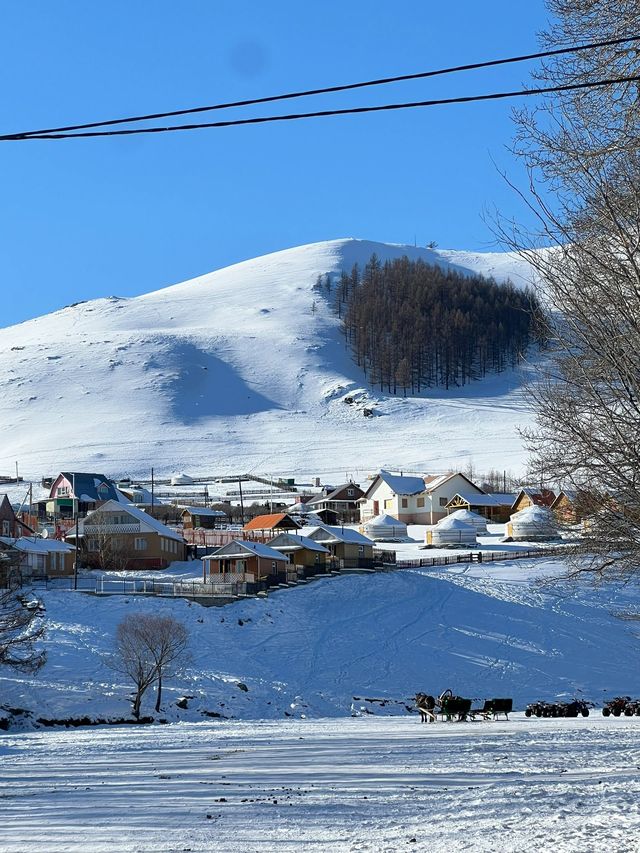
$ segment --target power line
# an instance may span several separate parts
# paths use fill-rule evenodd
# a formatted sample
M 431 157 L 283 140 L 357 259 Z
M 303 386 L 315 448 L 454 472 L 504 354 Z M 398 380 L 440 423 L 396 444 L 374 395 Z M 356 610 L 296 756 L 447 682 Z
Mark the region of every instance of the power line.
M 245 106 L 249 106 L 323 94 L 328 94 L 413 80 L 424 79 L 454 73 L 481 69 L 588 50 L 640 41 L 640 36 L 625 37 L 516 56 L 403 75 L 399 75 L 340 85 L 292 92 L 276 95 L 163 112 L 153 113 L 108 120 L 29 131 L 3 135 L 0 139 L 4 140 L 47 135 L 142 121 L 146 121 Z
M 260 124 L 324 117 L 357 114 L 478 102 L 589 89 L 624 83 L 640 81 L 640 74 L 629 76 L 556 86 L 441 99 L 318 111 L 213 122 L 180 125 L 100 131 L 85 131 L 77 133 L 47 133 L 18 136 L 14 135 L 0 135 L 0 141 L 27 141 L 39 139 L 51 139 L 49 140 L 148 134 Z

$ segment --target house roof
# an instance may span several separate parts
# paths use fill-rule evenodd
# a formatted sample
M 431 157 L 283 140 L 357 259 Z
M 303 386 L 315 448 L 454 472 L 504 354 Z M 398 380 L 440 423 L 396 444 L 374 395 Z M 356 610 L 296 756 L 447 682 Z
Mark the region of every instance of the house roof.
M 325 525 L 321 525 L 311 530 L 309 535 L 317 541 L 322 542 L 340 542 L 363 545 L 376 545 L 373 541 L 352 528 L 346 527 L 340 527 Z
M 0 541 L 15 548 L 19 551 L 33 553 L 46 554 L 54 552 L 63 552 L 67 553 L 73 550 L 72 546 L 64 542 L 53 539 L 45 539 L 41 537 L 21 537 L 17 539 L 9 537 L 0 537 Z
M 252 553 L 261 558 L 268 559 L 272 561 L 288 562 L 288 558 L 279 551 L 264 544 L 250 541 L 240 540 L 235 540 L 217 549 L 210 554 L 201 559 L 215 559 L 218 555 L 222 557 L 226 554 L 233 554 L 229 550 L 232 545 L 247 553 Z
M 72 485 L 74 491 L 74 495 L 80 500 L 85 502 L 111 500 L 118 500 L 117 490 L 115 484 L 103 474 L 96 473 L 76 472 L 61 472 L 62 476 L 68 480 Z M 98 487 L 102 485 L 108 487 L 98 492 Z
M 188 506 L 183 509 L 181 515 L 188 513 L 192 515 L 196 515 L 206 517 L 227 517 L 227 515 L 224 511 L 211 509 L 212 508 L 193 506 Z
M 533 503 L 538 506 L 550 507 L 556 499 L 556 494 L 552 491 L 548 489 L 541 489 L 533 487 L 523 487 L 516 497 L 512 505 L 516 503 L 523 494 L 529 497 Z
M 336 500 L 340 493 L 347 489 L 352 489 L 358 493 L 353 495 L 353 500 L 357 500 L 363 493 L 359 486 L 353 482 L 349 482 L 341 485 L 335 488 L 326 495 L 322 494 L 313 496 L 308 502 L 309 505 L 327 501 Z
M 501 505 L 495 496 L 482 493 L 474 493 L 470 491 L 465 490 L 459 491 L 454 496 L 447 504 L 448 507 L 456 498 L 460 498 L 465 502 L 471 505 L 480 506 L 497 506 Z
M 381 468 L 378 477 L 382 480 L 390 487 L 395 494 L 404 495 L 411 495 L 418 494 L 425 491 L 425 482 L 424 478 L 417 476 L 409 476 L 393 474 Z
M 91 519 L 93 515 L 111 511 L 125 511 L 146 526 L 165 538 L 170 538 L 182 542 L 184 541 L 182 535 L 168 527 L 148 513 L 132 504 L 123 505 L 119 500 L 109 500 L 100 506 L 99 508 L 88 513 L 81 523 L 91 523 Z M 76 529 L 74 525 L 66 534 L 67 538 L 73 538 L 76 533 Z
M 290 534 L 285 532 L 280 534 L 269 542 L 269 547 L 276 549 L 282 549 L 283 551 L 304 549 L 324 553 L 329 553 L 328 549 L 318 542 L 308 537 L 295 534 Z
M 300 525 L 286 513 L 276 513 L 257 516 L 244 525 L 244 530 L 262 530 L 273 529 L 288 519 L 291 529 L 297 529 Z

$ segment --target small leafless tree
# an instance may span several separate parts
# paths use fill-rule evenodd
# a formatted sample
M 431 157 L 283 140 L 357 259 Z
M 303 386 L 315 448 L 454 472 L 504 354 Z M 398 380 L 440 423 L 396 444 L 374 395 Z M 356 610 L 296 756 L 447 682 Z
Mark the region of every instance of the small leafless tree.
M 516 153 L 524 160 L 530 176 L 530 190 L 522 195 L 539 225 L 537 232 L 502 222 L 500 231 L 510 247 L 525 255 L 538 274 L 546 301 L 548 358 L 529 388 L 537 423 L 525 432 L 538 482 L 559 483 L 576 491 L 589 518 L 581 553 L 576 555 L 575 571 L 591 571 L 600 576 L 629 577 L 640 570 L 640 108 L 638 79 L 592 88 L 578 89 L 546 96 L 536 109 L 517 112 Z M 640 5 L 634 0 L 546 0 L 555 21 L 543 37 L 544 45 L 550 47 L 620 38 L 640 33 Z M 640 76 L 640 53 L 636 44 L 626 42 L 547 59 L 535 77 L 537 84 L 557 86 Z
M 35 643 L 44 635 L 44 626 L 41 619 L 40 603 L 36 600 L 27 601 L 26 597 L 16 590 L 6 589 L 0 591 L 0 665 L 5 665 L 22 672 L 36 672 L 46 661 L 46 652 L 34 649 Z
M 119 624 L 116 633 L 116 648 L 112 666 L 117 671 L 129 677 L 134 682 L 133 716 L 139 720 L 142 700 L 146 691 L 157 682 L 156 713 L 160 710 L 161 697 L 163 678 L 174 674 L 178 665 L 187 662 L 188 633 L 185 626 L 174 617 L 140 613 L 128 614 Z

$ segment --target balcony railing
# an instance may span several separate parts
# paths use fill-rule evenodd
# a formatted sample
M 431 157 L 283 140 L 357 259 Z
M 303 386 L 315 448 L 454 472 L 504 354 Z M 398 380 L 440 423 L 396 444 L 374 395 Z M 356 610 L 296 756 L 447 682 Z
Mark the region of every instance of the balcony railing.
M 82 527 L 82 533 L 89 535 L 120 534 L 139 533 L 141 528 L 139 521 L 134 523 L 120 524 L 102 523 L 104 524 L 84 524 Z

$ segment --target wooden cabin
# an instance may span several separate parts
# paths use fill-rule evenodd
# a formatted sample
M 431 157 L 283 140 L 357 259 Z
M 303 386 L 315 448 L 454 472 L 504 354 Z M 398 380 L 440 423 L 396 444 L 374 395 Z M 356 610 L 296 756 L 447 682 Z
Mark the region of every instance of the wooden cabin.
M 295 567 L 290 566 L 290 557 L 269 546 L 254 541 L 234 540 L 202 558 L 204 582 L 225 582 L 256 584 L 275 584 L 298 578 Z
M 323 545 L 329 550 L 332 565 L 342 568 L 373 568 L 373 554 L 374 542 L 370 539 L 352 528 L 324 526 L 319 526 L 311 531 L 308 535 L 310 539 Z
M 220 527 L 228 522 L 228 517 L 226 513 L 221 510 L 216 510 L 205 507 L 190 506 L 183 509 L 180 515 L 184 530 L 197 528 L 208 529 L 215 529 Z
M 295 566 L 299 576 L 307 577 L 317 573 L 321 573 L 325 571 L 330 552 L 328 548 L 308 537 L 284 532 L 278 535 L 268 542 L 269 547 L 278 551 L 289 558 L 291 564 Z
M 510 516 L 529 507 L 536 506 L 550 508 L 556 498 L 556 494 L 551 490 L 544 488 L 539 488 L 525 487 L 519 492 L 514 501 L 511 508 Z
M 256 516 L 243 526 L 243 530 L 259 533 L 266 535 L 270 534 L 274 535 L 280 532 L 294 531 L 299 530 L 301 525 L 296 522 L 288 513 L 275 513 L 273 514 L 265 514 Z

